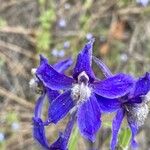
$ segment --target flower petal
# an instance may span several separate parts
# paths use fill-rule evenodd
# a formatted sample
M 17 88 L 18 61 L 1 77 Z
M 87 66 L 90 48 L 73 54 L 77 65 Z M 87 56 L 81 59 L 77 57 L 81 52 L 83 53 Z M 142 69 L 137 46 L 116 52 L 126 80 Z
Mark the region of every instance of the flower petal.
M 141 96 L 137 97 L 139 96 L 133 98 L 129 98 L 128 100 L 128 103 L 133 104 L 137 103 L 141 103 L 142 102 L 144 98 Z
M 77 57 L 77 61 L 74 69 L 73 76 L 76 80 L 78 76 L 81 72 L 85 71 L 86 73 L 89 77 L 92 82 L 94 78 L 95 80 L 95 76 L 93 71 L 91 67 L 93 66 L 91 66 L 92 64 L 92 51 L 93 47 L 94 39 L 93 39 L 87 43 L 82 50 L 78 55 Z
M 98 66 L 103 73 L 106 78 L 113 76 L 113 75 L 108 67 L 104 64 L 102 60 L 99 59 L 94 56 L 93 57 L 94 62 L 98 65 Z
M 53 68 L 59 72 L 63 73 L 65 70 L 66 70 L 73 64 L 73 60 L 70 58 L 68 58 L 64 60 L 58 62 L 53 65 Z M 40 55 L 40 65 L 44 64 L 48 64 L 48 59 L 42 55 Z
M 100 108 L 102 112 L 113 112 L 119 109 L 120 107 L 121 109 L 121 102 L 116 99 L 111 99 L 105 98 L 96 94 L 96 97 L 99 104 Z
M 116 115 L 113 121 L 112 126 L 112 135 L 111 146 L 111 150 L 115 150 L 115 148 L 117 144 L 117 139 L 120 127 L 121 127 L 121 124 L 123 120 L 125 113 L 123 109 L 119 109 L 121 110 L 118 110 Z
M 40 119 L 41 115 L 42 109 L 43 104 L 46 93 L 44 91 L 43 93 L 38 99 L 35 106 L 33 121 L 33 137 L 46 149 L 48 149 L 49 145 L 48 147 L 48 144 L 47 140 L 45 136 L 45 131 L 42 120 Z
M 34 113 L 34 117 L 39 118 L 41 117 L 41 113 L 44 100 L 46 94 L 44 91 L 43 93 L 38 99 L 35 106 Z
M 71 58 L 67 58 L 69 59 L 66 59 L 57 63 L 53 65 L 54 69 L 57 70 L 57 71 L 62 73 L 70 67 L 73 63 L 73 62 Z
M 47 139 L 45 135 L 45 131 L 42 120 L 39 118 L 34 117 L 33 120 L 33 136 L 41 145 L 41 146 L 47 150 L 49 150 L 49 145 Z
M 36 73 L 37 77 L 41 80 L 44 85 L 45 86 L 51 89 L 56 90 L 67 89 L 71 87 L 74 80 L 71 78 L 59 73 L 54 69 L 53 68 L 52 66 L 46 63 L 44 63 L 38 67 Z
M 99 95 L 104 97 L 114 99 L 112 98 L 117 98 L 123 96 L 128 93 L 133 86 L 133 78 L 132 80 L 131 76 L 124 74 L 120 73 L 120 74 L 115 75 L 112 77 L 105 79 L 105 80 L 93 83 L 93 88 L 95 93 Z
M 55 90 L 51 90 L 51 89 L 46 87 L 46 90 L 47 96 L 49 100 L 49 102 L 50 102 L 57 98 L 60 94 L 61 93 Z
M 42 55 L 40 55 L 40 65 L 44 64 L 48 64 L 48 59 Z
M 80 131 L 83 136 L 88 139 L 94 142 L 95 141 L 95 137 L 97 132 L 99 129 L 101 125 L 100 117 L 101 115 L 98 103 L 94 95 L 93 95 L 85 102 L 84 102 L 79 106 L 77 114 L 77 120 L 79 128 Z
M 142 95 L 146 95 L 148 92 L 149 90 L 150 92 L 150 74 L 148 73 L 145 74 L 145 75 L 137 80 L 134 88 L 132 97 L 137 97 Z
M 65 117 L 68 112 L 69 112 L 72 107 L 73 109 L 74 103 L 71 97 L 71 93 L 72 92 L 68 91 L 66 92 L 65 92 L 59 96 L 54 100 L 52 102 L 50 108 L 49 106 L 49 110 L 48 114 L 49 118 L 51 121 L 51 122 L 56 123 L 64 117 Z
M 50 150 L 54 150 L 58 149 L 63 150 L 67 150 L 67 147 L 70 136 L 72 131 L 75 120 L 75 112 L 71 117 L 68 123 L 64 132 L 62 134 L 61 132 L 57 140 L 50 146 Z
M 128 124 L 130 128 L 132 134 L 131 141 L 131 146 L 135 148 L 139 146 L 138 145 L 136 141 L 135 140 L 135 136 L 136 136 L 138 131 L 138 127 L 134 124 L 128 121 Z

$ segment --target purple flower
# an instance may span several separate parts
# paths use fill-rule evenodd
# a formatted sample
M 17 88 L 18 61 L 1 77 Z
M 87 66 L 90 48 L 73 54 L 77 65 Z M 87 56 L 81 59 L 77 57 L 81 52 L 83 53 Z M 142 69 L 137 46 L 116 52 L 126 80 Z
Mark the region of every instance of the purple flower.
M 5 140 L 5 136 L 3 132 L 0 132 L 0 143 L 4 141 Z
M 65 19 L 61 18 L 58 23 L 59 27 L 61 28 L 65 28 L 67 24 Z
M 44 149 L 51 150 L 61 149 L 62 150 L 67 150 L 67 146 L 70 135 L 74 124 L 74 116 L 72 116 L 72 117 L 68 123 L 64 132 L 60 134 L 58 138 L 54 143 L 50 144 L 48 142 L 45 133 L 45 128 L 44 123 L 41 118 L 41 115 L 42 109 L 46 94 L 47 94 L 50 102 L 54 100 L 60 94 L 58 91 L 50 89 L 50 88 L 44 86 L 43 92 L 37 101 L 36 105 L 35 106 L 33 121 L 33 135 L 35 139 L 36 140 L 37 140 Z M 54 68 L 59 72 L 63 72 L 72 64 L 72 60 L 70 58 L 65 60 L 64 60 L 53 65 Z M 48 60 L 44 57 L 41 54 L 40 57 L 40 65 L 47 64 L 48 64 Z M 37 78 L 36 81 L 40 82 L 37 84 L 42 84 L 40 80 L 40 79 Z
M 136 148 L 137 144 L 134 138 L 138 131 L 138 128 L 142 125 L 143 125 L 146 118 L 148 114 L 149 110 L 144 97 L 150 90 L 150 74 L 148 73 L 147 72 L 144 76 L 139 78 L 140 79 L 135 79 L 133 88 L 132 88 L 128 94 L 124 96 L 117 99 L 107 99 L 101 98 L 101 101 L 99 101 L 100 107 L 104 112 L 112 112 L 117 110 L 117 113 L 113 121 L 112 126 L 112 133 L 111 150 L 115 150 L 115 147 L 117 143 L 117 137 L 124 117 L 126 116 L 128 124 L 131 130 L 132 134 L 131 145 Z M 107 78 L 111 77 L 113 75 L 112 74 L 106 65 L 100 60 L 93 56 L 94 60 L 99 67 Z
M 68 49 L 70 46 L 70 42 L 69 41 L 65 41 L 64 44 L 64 49 Z
M 65 56 L 65 52 L 63 48 L 62 50 L 53 49 L 51 54 L 56 57 L 64 57 Z
M 142 6 L 147 6 L 149 2 L 149 0 L 136 0 L 137 2 L 138 3 L 144 5 Z
M 53 56 L 58 57 L 59 53 L 59 51 L 55 48 L 54 48 L 51 53 Z
M 64 90 L 64 92 L 54 100 L 52 102 L 48 113 L 49 119 L 47 123 L 55 123 L 55 124 L 63 118 L 69 113 L 76 112 L 77 119 L 77 123 L 81 134 L 86 138 L 92 141 L 95 141 L 95 137 L 97 132 L 100 128 L 101 122 L 100 118 L 101 114 L 98 102 L 99 98 L 97 96 L 109 98 L 117 98 L 126 94 L 127 94 L 132 87 L 133 86 L 133 82 L 132 78 L 128 75 L 122 74 L 118 74 L 109 78 L 105 80 L 97 80 L 91 67 L 92 65 L 92 50 L 94 41 L 93 39 L 87 43 L 78 55 L 75 67 L 73 71 L 72 77 L 69 77 L 59 72 L 47 63 L 41 64 L 38 68 L 36 72 L 37 77 L 41 80 L 45 87 L 50 88 L 54 90 Z
M 65 51 L 63 49 L 59 51 L 58 56 L 60 57 L 64 57 L 65 55 Z

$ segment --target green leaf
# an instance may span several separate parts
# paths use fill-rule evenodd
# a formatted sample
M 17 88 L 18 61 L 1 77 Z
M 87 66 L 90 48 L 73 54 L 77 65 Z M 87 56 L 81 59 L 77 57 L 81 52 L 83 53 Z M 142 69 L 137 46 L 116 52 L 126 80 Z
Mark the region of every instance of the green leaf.
M 38 33 L 37 38 L 37 46 L 38 50 L 48 50 L 49 49 L 50 41 L 50 36 L 49 32 L 42 31 Z
M 39 18 L 40 24 L 41 22 L 41 27 L 45 29 L 49 29 L 49 28 L 51 25 L 56 19 L 56 15 L 54 9 L 51 8 L 48 10 L 43 11 L 40 17 Z
M 76 150 L 77 148 L 78 134 L 78 129 L 77 126 L 71 136 L 70 140 L 69 141 L 69 147 L 68 145 L 69 149 L 70 150 Z
M 119 145 L 123 150 L 127 150 L 129 146 L 131 138 L 131 132 L 129 128 L 125 128 L 123 129 L 122 129 L 119 135 L 119 139 L 118 143 L 119 141 Z

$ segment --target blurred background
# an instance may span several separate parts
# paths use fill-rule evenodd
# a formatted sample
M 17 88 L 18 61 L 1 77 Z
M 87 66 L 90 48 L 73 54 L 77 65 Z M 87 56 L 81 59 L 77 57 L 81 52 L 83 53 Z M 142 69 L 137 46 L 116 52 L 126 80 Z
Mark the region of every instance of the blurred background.
M 129 73 L 137 77 L 150 70 L 150 6 L 148 0 L 71 0 L 0 0 L 0 150 L 36 150 L 41 149 L 32 137 L 32 120 L 34 105 L 39 95 L 32 91 L 29 87 L 29 82 L 32 77 L 31 72 L 31 68 L 35 68 L 38 64 L 39 60 L 39 54 L 43 54 L 49 58 L 50 63 L 54 63 L 58 60 L 72 56 L 74 59 L 78 52 L 89 39 L 95 37 L 96 41 L 94 47 L 94 54 L 105 62 L 111 69 L 112 73 L 121 72 Z M 97 138 L 98 139 L 97 146 L 102 150 L 109 150 L 109 144 L 111 133 L 110 124 L 112 118 L 104 117 L 107 121 L 106 121 L 102 127 L 101 131 Z M 143 126 L 138 134 L 137 139 L 140 144 L 139 150 L 150 150 L 150 114 L 144 126 Z M 58 130 L 64 129 L 66 122 L 64 119 L 58 126 L 51 125 L 47 130 L 47 134 L 50 142 L 52 142 L 58 134 Z M 87 150 L 88 145 L 92 145 L 80 137 L 79 138 L 76 150 Z M 94 69 L 97 75 L 103 76 L 94 63 Z M 117 149 L 122 149 L 121 147 Z

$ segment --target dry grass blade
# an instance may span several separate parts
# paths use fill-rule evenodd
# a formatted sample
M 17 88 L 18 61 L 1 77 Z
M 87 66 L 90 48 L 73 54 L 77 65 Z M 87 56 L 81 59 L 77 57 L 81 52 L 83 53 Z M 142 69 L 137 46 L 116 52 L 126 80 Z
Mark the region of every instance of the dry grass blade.
M 25 56 L 30 58 L 33 59 L 37 59 L 32 52 L 29 51 L 16 45 L 6 42 L 2 41 L 0 41 L 0 47 L 3 47 L 18 53 L 25 55 Z
M 5 26 L 7 27 L 0 28 L 0 32 L 10 33 L 19 34 L 30 35 L 34 35 L 35 33 L 33 29 L 26 29 L 20 26 L 15 27 Z

